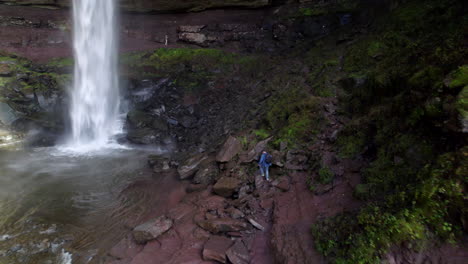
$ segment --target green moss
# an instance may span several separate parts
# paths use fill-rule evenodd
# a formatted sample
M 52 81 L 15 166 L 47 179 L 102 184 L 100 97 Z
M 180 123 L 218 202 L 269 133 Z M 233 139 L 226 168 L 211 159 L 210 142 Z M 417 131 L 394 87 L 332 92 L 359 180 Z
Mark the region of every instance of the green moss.
M 334 173 L 327 167 L 323 167 L 319 169 L 318 173 L 318 177 L 317 179 L 318 183 L 323 184 L 329 184 L 333 182 L 334 177 Z
M 367 51 L 367 55 L 370 57 L 375 58 L 381 55 L 382 55 L 382 53 L 385 49 L 385 48 L 384 44 L 378 41 L 372 41 L 371 43 L 370 41 Z
M 270 137 L 270 133 L 267 130 L 263 129 L 257 129 L 259 130 L 254 130 L 254 134 L 259 140 L 263 140 L 269 137 Z
M 339 1 L 334 1 L 324 4 L 323 3 L 317 4 L 312 7 L 300 8 L 299 11 L 299 16 L 311 17 L 329 15 L 329 14 L 342 13 L 352 12 L 356 10 L 359 5 L 359 1 L 353 0 L 337 0 Z
M 56 67 L 58 68 L 72 66 L 74 65 L 74 59 L 72 58 L 55 58 L 51 60 L 47 63 L 47 66 L 52 67 Z
M 309 95 L 299 87 L 281 93 L 271 99 L 268 104 L 268 108 L 269 110 L 266 115 L 266 121 L 270 130 L 276 131 L 277 136 L 276 143 L 283 141 L 292 146 L 307 141 L 311 141 L 316 133 L 317 134 L 323 119 L 320 110 L 320 100 L 316 97 Z
M 382 18 L 379 28 L 356 42 L 347 49 L 344 60 L 344 69 L 348 75 L 341 84 L 344 91 L 339 93 L 344 112 L 352 121 L 341 131 L 336 142 L 340 157 L 355 157 L 359 152 L 371 162 L 362 172 L 362 182 L 355 187 L 354 196 L 366 204 L 359 211 L 323 220 L 313 228 L 317 248 L 334 263 L 381 263 L 380 258 L 393 246 L 404 242 L 417 249 L 432 239 L 454 242 L 459 235 L 466 212 L 464 202 L 467 168 L 467 157 L 463 139 L 454 137 L 447 124 L 460 116 L 467 117 L 467 67 L 463 66 L 468 55 L 467 51 L 460 48 L 463 44 L 463 29 L 468 23 L 460 1 L 412 0 L 404 2 L 388 16 Z
M 350 123 L 342 129 L 338 135 L 337 142 L 336 140 L 336 145 L 338 149 L 338 156 L 342 158 L 353 158 L 362 151 L 365 146 L 367 142 L 366 132 L 366 128 L 362 126 L 362 123 L 359 122 L 355 123 Z
M 429 87 L 440 87 L 442 83 L 441 80 L 443 80 L 444 76 L 443 72 L 440 68 L 433 66 L 430 65 L 419 71 L 414 74 L 413 75 L 413 76 L 409 78 L 409 84 L 414 87 L 420 87 L 424 88 Z
M 439 156 L 437 163 L 420 171 L 416 177 L 423 180 L 413 188 L 398 192 L 387 198 L 385 203 L 368 205 L 358 212 L 341 214 L 333 218 L 323 220 L 313 226 L 312 231 L 316 240 L 316 246 L 319 251 L 330 258 L 332 263 L 380 263 L 380 258 L 392 245 L 404 242 L 412 244 L 414 249 L 421 248 L 425 240 L 431 238 L 431 232 L 446 240 L 452 241 L 460 230 L 461 226 L 460 218 L 452 217 L 461 213 L 457 208 L 462 208 L 463 204 L 462 177 L 453 175 L 453 171 L 462 170 L 466 171 L 466 149 L 462 149 L 456 153 L 449 153 Z M 358 192 L 365 193 L 369 186 L 359 186 Z
M 9 83 L 12 79 L 11 77 L 0 77 L 0 87 L 3 87 Z
M 455 106 L 457 110 L 463 118 L 468 118 L 468 85 L 466 85 L 458 95 L 456 99 L 456 101 Z
M 450 83 L 450 87 L 454 88 L 455 87 L 462 87 L 468 85 L 468 65 L 464 65 L 460 67 L 453 73 L 453 78 Z
M 302 16 L 320 16 L 328 14 L 329 10 L 328 10 L 324 8 L 301 8 L 300 7 L 299 12 Z

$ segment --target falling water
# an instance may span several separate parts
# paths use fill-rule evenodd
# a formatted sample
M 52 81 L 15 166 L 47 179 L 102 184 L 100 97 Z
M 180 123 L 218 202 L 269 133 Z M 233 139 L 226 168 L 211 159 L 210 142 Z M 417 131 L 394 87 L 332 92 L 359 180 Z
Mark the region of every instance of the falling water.
M 72 134 L 67 145 L 72 149 L 85 151 L 99 149 L 107 145 L 112 137 L 119 131 L 118 111 L 119 107 L 119 88 L 116 57 L 117 53 L 115 0 L 73 0 L 73 6 L 74 32 L 73 36 L 75 63 L 73 89 L 71 95 L 71 104 L 70 111 Z

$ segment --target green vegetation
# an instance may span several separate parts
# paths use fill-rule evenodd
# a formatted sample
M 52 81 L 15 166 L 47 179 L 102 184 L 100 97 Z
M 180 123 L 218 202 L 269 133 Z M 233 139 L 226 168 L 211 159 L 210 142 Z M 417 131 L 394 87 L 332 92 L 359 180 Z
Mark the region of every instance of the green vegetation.
M 463 128 L 459 118 L 467 116 L 467 68 L 465 64 L 468 53 L 463 47 L 464 35 L 463 30 L 468 24 L 466 11 L 460 1 L 451 0 L 441 1 L 431 0 L 427 1 L 413 0 L 401 5 L 388 16 L 383 18 L 379 29 L 362 38 L 347 49 L 343 65 L 347 76 L 340 82 L 344 92 L 340 92 L 341 111 L 351 119 L 340 133 L 336 142 L 337 151 L 342 158 L 353 158 L 360 154 L 371 162 L 362 172 L 363 180 L 354 190 L 354 196 L 366 203 L 360 210 L 338 215 L 332 218 L 324 219 L 312 227 L 317 249 L 330 259 L 332 263 L 380 263 L 380 259 L 391 246 L 406 243 L 416 250 L 422 249 L 428 240 L 436 239 L 455 242 L 462 232 L 462 220 L 468 216 L 465 203 L 468 169 L 468 148 L 461 132 Z
M 338 13 L 343 13 L 352 12 L 356 10 L 359 6 L 359 1 L 353 0 L 340 0 L 336 1 L 331 1 L 328 3 L 320 5 L 315 4 L 314 7 L 299 8 L 299 16 L 312 17 Z
M 283 91 L 270 99 L 267 106 L 268 110 L 266 114 L 266 122 L 269 130 L 274 131 L 276 135 L 275 143 L 286 142 L 291 146 L 312 141 L 314 135 L 318 133 L 323 118 L 320 109 L 320 99 L 308 94 L 302 89 L 299 87 L 298 87 Z
M 6 65 L 11 77 L 0 77 L 0 85 L 3 89 L 0 90 L 0 101 L 7 101 L 5 98 L 8 98 L 9 105 L 16 110 L 22 113 L 33 113 L 39 111 L 39 107 L 32 98 L 39 96 L 43 96 L 47 98 L 60 90 L 65 89 L 67 85 L 71 82 L 71 73 L 61 74 L 55 72 L 55 68 L 60 65 L 59 60 L 54 60 L 54 63 L 46 65 L 36 65 L 27 59 L 3 52 L 1 53 L 0 62 L 7 62 L 1 65 Z M 67 62 L 61 62 L 61 65 L 65 65 Z
M 60 68 L 65 67 L 69 67 L 74 65 L 74 61 L 73 58 L 55 58 L 48 62 L 50 63 L 46 64 L 50 67 Z
M 253 56 L 246 56 L 215 49 L 170 48 L 162 48 L 149 53 L 145 52 L 129 53 L 122 56 L 121 60 L 121 64 L 125 66 L 129 75 L 141 78 L 152 77 L 171 77 L 174 81 L 176 85 L 183 87 L 189 92 L 194 92 L 203 90 L 208 82 L 222 77 L 226 78 L 234 74 L 241 75 L 246 75 L 251 74 L 264 68 L 261 60 Z
M 271 135 L 264 129 L 259 129 L 254 131 L 254 135 L 260 140 L 262 140 L 266 139 Z
M 333 182 L 334 176 L 333 172 L 327 167 L 321 167 L 318 173 L 318 177 L 317 179 L 318 183 L 323 184 L 329 184 Z

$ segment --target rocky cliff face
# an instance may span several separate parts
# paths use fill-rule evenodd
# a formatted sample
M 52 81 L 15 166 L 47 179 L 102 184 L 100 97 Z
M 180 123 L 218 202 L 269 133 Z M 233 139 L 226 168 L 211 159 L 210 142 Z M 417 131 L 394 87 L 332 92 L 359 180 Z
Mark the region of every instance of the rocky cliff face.
M 318 3 L 314 2 L 298 4 L 285 1 L 263 1 L 191 1 L 122 1 L 123 10 L 177 10 L 181 12 L 169 14 L 139 13 L 125 13 L 121 15 L 120 37 L 122 52 L 148 50 L 163 47 L 179 47 L 184 46 L 211 47 L 250 52 L 275 52 L 293 47 L 302 40 L 319 38 L 341 27 L 370 20 L 373 16 L 370 11 L 377 5 L 356 1 L 327 1 Z M 71 56 L 71 16 L 69 10 L 58 8 L 68 5 L 68 1 L 41 1 L 0 1 L 1 6 L 0 11 L 0 49 L 18 54 L 36 61 L 46 61 L 54 57 Z M 193 13 L 182 12 L 189 10 L 200 10 L 215 7 L 235 6 L 245 7 L 241 9 L 219 9 Z M 254 9 L 245 9 L 253 6 L 264 8 Z M 47 5 L 49 9 L 37 7 Z
M 235 7 L 254 8 L 267 6 L 271 4 L 271 0 L 229 0 L 225 1 L 213 0 L 194 0 L 184 1 L 162 0 L 120 0 L 120 4 L 123 9 L 128 11 L 145 12 L 162 12 L 185 11 L 199 11 L 212 8 Z M 13 5 L 33 5 L 42 7 L 55 8 L 68 7 L 72 4 L 70 0 L 4 0 L 0 2 Z

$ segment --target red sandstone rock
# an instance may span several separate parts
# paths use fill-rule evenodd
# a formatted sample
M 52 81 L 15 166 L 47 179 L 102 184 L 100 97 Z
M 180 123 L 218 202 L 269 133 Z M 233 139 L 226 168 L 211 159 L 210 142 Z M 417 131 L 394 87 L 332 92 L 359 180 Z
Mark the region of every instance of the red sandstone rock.
M 203 250 L 202 255 L 203 253 L 203 259 L 207 261 L 211 260 L 213 261 L 217 261 L 221 263 L 226 263 L 226 251 L 230 248 L 233 243 L 230 239 L 225 237 L 219 236 L 212 236 L 206 243 Z

